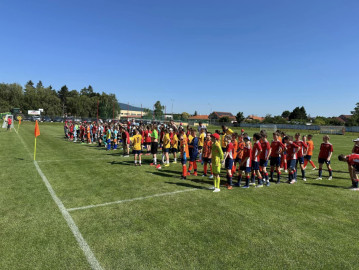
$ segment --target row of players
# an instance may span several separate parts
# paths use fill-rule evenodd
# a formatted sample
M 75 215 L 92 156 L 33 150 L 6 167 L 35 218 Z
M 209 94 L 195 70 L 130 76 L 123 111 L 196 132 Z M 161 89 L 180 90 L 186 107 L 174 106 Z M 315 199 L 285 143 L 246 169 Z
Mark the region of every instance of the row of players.
M 158 148 L 162 148 L 162 161 L 165 166 L 169 166 L 169 154 L 173 153 L 175 163 L 177 163 L 177 153 L 180 152 L 182 167 L 182 180 L 192 173 L 197 176 L 197 161 L 202 162 L 204 172 L 203 177 L 207 175 L 208 167 L 211 172 L 210 178 L 214 178 L 217 183 L 219 175 L 212 168 L 225 167 L 227 172 L 227 188 L 232 189 L 232 179 L 238 167 L 238 183 L 234 186 L 240 186 L 244 173 L 245 179 L 244 189 L 255 183 L 255 177 L 259 178 L 257 187 L 269 186 L 276 170 L 277 176 L 276 183 L 280 183 L 281 169 L 288 170 L 288 183 L 294 184 L 297 180 L 297 169 L 299 164 L 303 178 L 306 182 L 305 171 L 308 161 L 316 169 L 315 165 L 311 160 L 314 147 L 311 135 L 300 137 L 299 132 L 295 136 L 295 140 L 290 136 L 286 136 L 278 131 L 273 134 L 273 140 L 270 145 L 267 139 L 267 134 L 264 130 L 259 134 L 253 134 L 253 145 L 247 133 L 236 134 L 226 126 L 222 126 L 222 137 L 218 130 L 213 134 L 206 132 L 205 128 L 199 127 L 199 134 L 197 139 L 197 132 L 193 129 L 187 128 L 187 132 L 181 127 L 171 126 L 158 126 L 154 125 L 145 127 L 141 126 L 132 130 L 134 134 L 131 138 L 128 128 L 122 126 L 100 125 L 87 137 L 89 142 L 93 135 L 98 141 L 100 147 L 103 140 L 107 149 L 117 149 L 117 142 L 122 141 L 125 156 L 129 155 L 130 144 L 132 147 L 136 166 L 141 164 L 141 156 L 144 148 L 154 156 L 152 166 L 161 167 L 157 162 L 157 156 Z M 322 172 L 323 164 L 326 163 L 329 173 L 329 180 L 332 180 L 332 170 L 330 166 L 330 162 L 333 151 L 333 147 L 329 140 L 329 136 L 324 136 L 319 153 L 319 175 L 318 180 L 322 180 Z M 350 173 L 354 187 L 357 186 L 355 168 L 352 163 Z M 356 140 L 352 152 L 359 155 L 359 140 Z M 216 153 L 222 162 L 218 164 L 212 156 L 212 152 Z M 94 127 L 88 124 L 86 130 L 88 135 Z M 270 161 L 270 180 L 267 170 L 268 161 Z M 215 192 L 220 187 L 215 183 Z M 352 162 L 358 160 L 358 158 L 352 157 Z M 342 160 L 350 158 L 343 155 Z M 220 149 L 215 148 L 217 141 Z M 187 171 L 187 161 L 190 165 Z

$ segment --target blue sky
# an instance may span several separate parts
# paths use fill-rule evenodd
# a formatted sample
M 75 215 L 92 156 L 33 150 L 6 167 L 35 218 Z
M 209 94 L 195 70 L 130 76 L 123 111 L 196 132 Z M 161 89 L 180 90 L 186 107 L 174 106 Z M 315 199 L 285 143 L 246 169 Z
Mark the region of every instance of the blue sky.
M 2 38 L 0 45 L 0 82 L 25 84 L 30 79 L 35 82 L 41 80 L 45 86 L 51 84 L 56 90 L 65 84 L 71 89 L 79 89 L 91 84 L 96 91 L 115 93 L 119 101 L 133 105 L 150 107 L 159 99 L 171 112 L 172 100 L 174 112 L 183 112 L 207 114 L 212 110 L 238 113 L 264 115 L 268 114 L 276 115 L 303 105 L 310 115 L 330 116 L 350 113 L 359 99 L 359 1 L 355 0 L 300 0 L 214 1 L 210 0 L 174 1 L 170 0 L 92 1 L 61 0 L 33 1 L 1 0 L 0 33 Z

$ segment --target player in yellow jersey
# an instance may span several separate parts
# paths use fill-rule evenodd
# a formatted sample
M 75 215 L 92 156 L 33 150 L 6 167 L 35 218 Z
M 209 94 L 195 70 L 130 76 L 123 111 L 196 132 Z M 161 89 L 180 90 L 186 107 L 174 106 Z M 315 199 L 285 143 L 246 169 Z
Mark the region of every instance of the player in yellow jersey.
M 212 168 L 214 176 L 214 191 L 212 192 L 219 192 L 220 190 L 220 173 L 222 161 L 224 157 L 223 152 L 221 146 L 219 142 L 220 138 L 219 134 L 215 133 L 211 135 L 212 139 Z
M 163 139 L 162 157 L 162 161 L 165 165 L 163 166 L 168 167 L 169 165 L 169 154 L 171 143 L 169 131 L 168 129 L 165 129 L 165 133 Z M 165 159 L 167 160 L 164 160 Z
M 177 159 L 178 145 L 178 141 L 177 130 L 176 127 L 173 133 L 171 128 L 170 130 L 171 146 L 171 151 L 173 155 L 174 159 L 173 163 L 177 163 Z M 172 139 L 171 137 L 172 134 Z
M 206 137 L 205 128 L 201 128 L 200 131 L 198 144 L 199 158 L 199 162 L 202 162 L 202 150 L 204 145 L 204 141 Z
M 224 125 L 222 125 L 222 128 L 223 134 L 221 138 L 221 145 L 223 153 L 225 154 L 226 150 L 226 143 L 225 139 L 226 135 L 232 135 L 234 133 L 233 130 Z
M 133 148 L 134 160 L 135 166 L 141 166 L 142 147 L 141 143 L 142 139 L 142 137 L 139 133 L 139 131 L 138 129 L 135 130 L 135 134 L 132 139 L 133 139 L 132 145 L 133 143 Z M 137 165 L 137 158 L 139 159 L 139 163 Z

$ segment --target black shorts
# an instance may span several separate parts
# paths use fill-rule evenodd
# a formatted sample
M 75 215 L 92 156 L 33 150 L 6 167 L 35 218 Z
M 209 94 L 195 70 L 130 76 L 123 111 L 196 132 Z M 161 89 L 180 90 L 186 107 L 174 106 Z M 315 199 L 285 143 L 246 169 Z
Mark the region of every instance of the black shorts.
M 163 148 L 163 153 L 169 153 L 170 152 L 170 148 Z
M 308 161 L 310 161 L 312 156 L 310 155 L 306 155 L 304 158 Z
M 198 150 L 202 150 L 203 148 L 203 146 L 198 146 Z
M 204 163 L 211 163 L 211 158 L 208 158 L 204 157 L 202 158 Z
M 138 155 L 142 154 L 142 151 L 140 150 L 133 150 L 132 152 L 135 156 L 137 154 Z
M 158 142 L 151 142 L 151 154 L 157 154 L 158 148 Z
M 177 153 L 178 151 L 178 149 L 176 148 L 171 148 L 171 153 Z

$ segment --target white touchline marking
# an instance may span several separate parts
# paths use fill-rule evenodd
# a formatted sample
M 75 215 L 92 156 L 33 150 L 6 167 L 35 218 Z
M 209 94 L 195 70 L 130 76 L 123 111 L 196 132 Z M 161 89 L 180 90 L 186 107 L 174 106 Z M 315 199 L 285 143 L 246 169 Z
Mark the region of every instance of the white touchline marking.
M 96 258 L 86 241 L 83 237 L 76 224 L 67 210 L 62 202 L 57 196 L 51 185 L 46 177 L 43 173 L 36 161 L 33 161 L 36 168 L 38 172 L 49 192 L 52 198 L 59 208 L 61 213 L 66 221 L 74 236 L 85 255 L 87 260 L 90 265 L 92 269 L 100 270 L 103 269 Z M 31 157 L 32 157 L 31 153 L 27 147 L 26 143 L 25 143 L 20 135 L 16 131 L 24 147 L 28 152 Z
M 198 190 L 200 190 L 203 188 L 191 188 L 193 189 L 188 189 L 171 192 L 156 194 L 148 196 L 141 197 L 129 199 L 122 200 L 104 203 L 100 204 L 84 206 L 80 207 L 66 209 L 70 212 L 74 211 L 87 209 L 92 208 L 101 207 L 115 204 L 119 204 L 129 202 L 143 200 L 156 197 L 166 196 L 175 194 L 180 193 Z
M 36 161 L 39 163 L 56 162 L 60 162 L 73 161 L 92 160 L 109 160 L 109 161 L 113 160 L 113 157 L 109 157 L 105 158 L 90 158 L 74 159 L 62 159 L 54 160 L 50 160 Z

